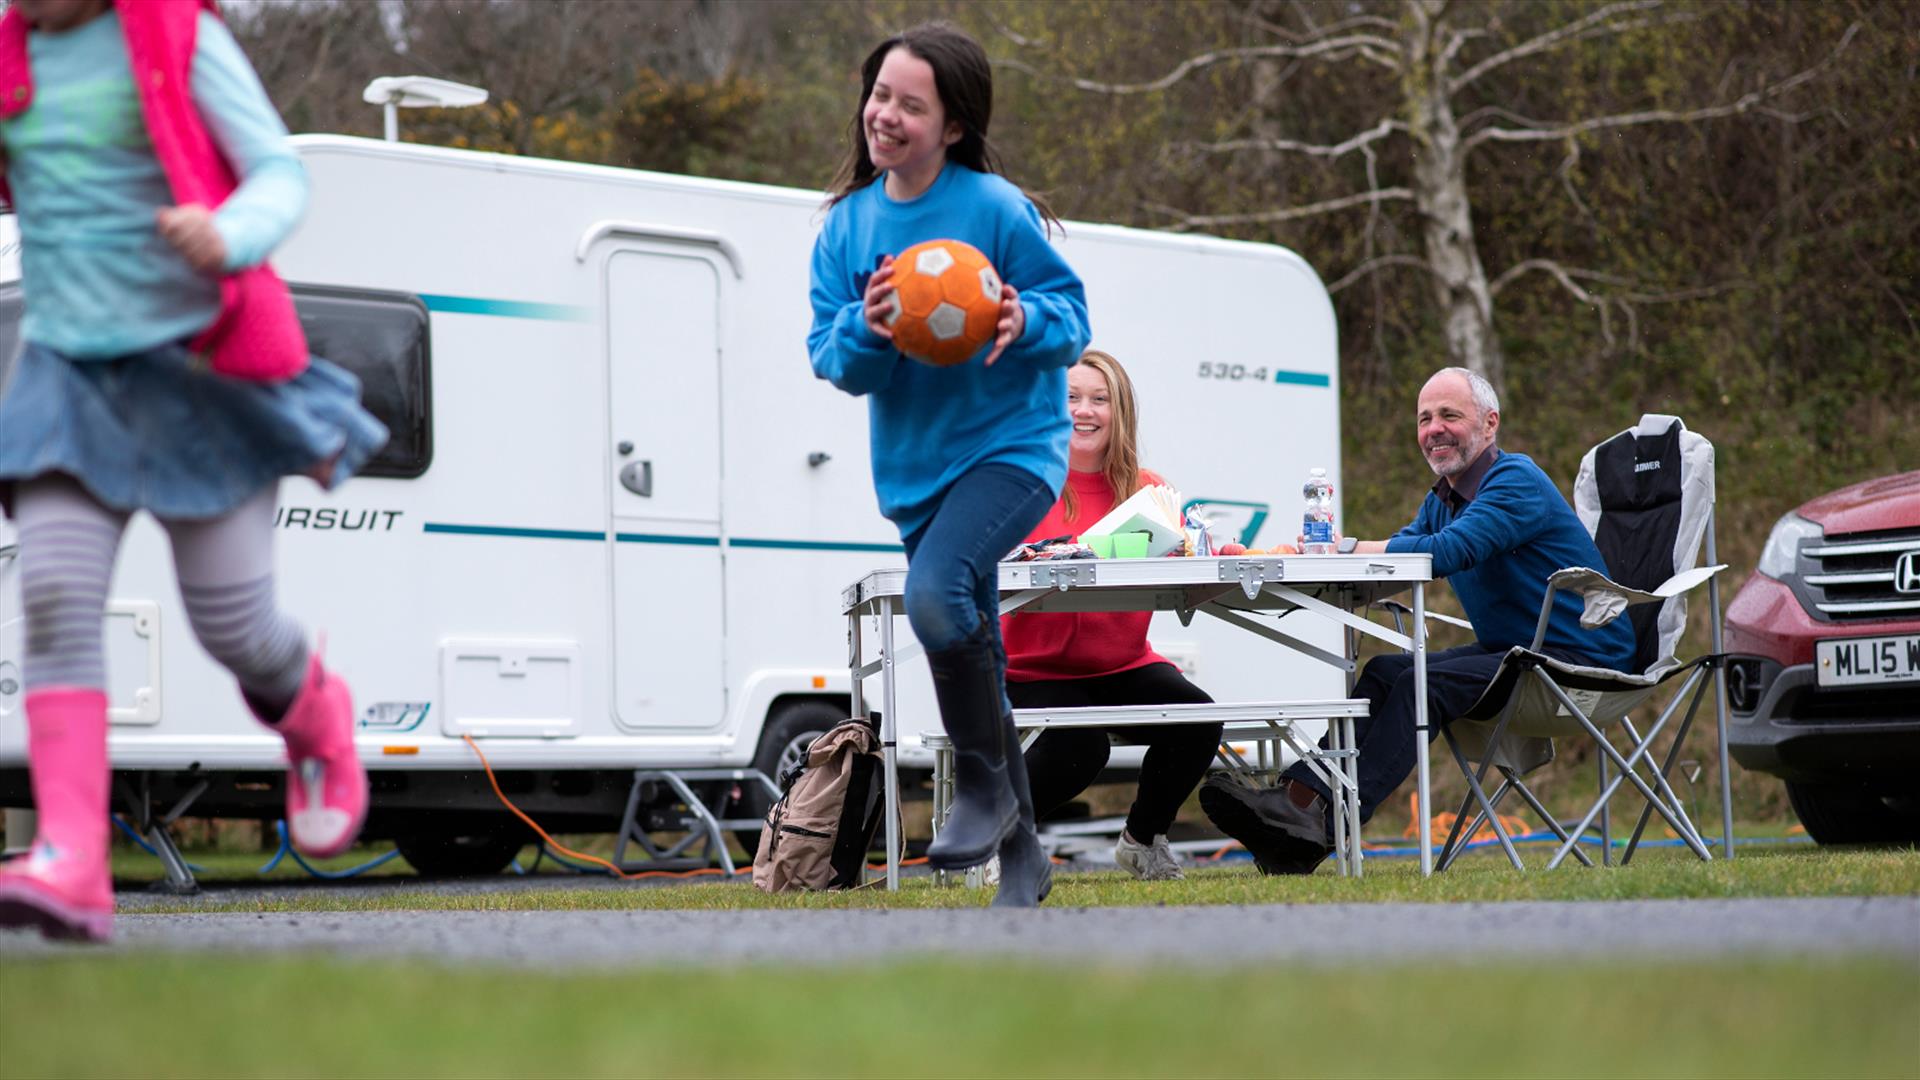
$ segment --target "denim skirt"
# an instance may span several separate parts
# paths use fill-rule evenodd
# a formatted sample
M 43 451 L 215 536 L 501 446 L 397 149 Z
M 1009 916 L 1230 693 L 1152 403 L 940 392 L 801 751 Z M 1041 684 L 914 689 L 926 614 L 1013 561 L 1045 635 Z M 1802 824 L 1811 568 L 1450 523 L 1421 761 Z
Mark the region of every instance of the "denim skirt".
M 160 518 L 190 520 L 219 517 L 282 476 L 308 475 L 329 490 L 355 473 L 387 441 L 388 430 L 360 405 L 360 383 L 354 375 L 317 357 L 295 379 L 270 385 L 212 374 L 185 346 L 174 344 L 111 359 L 74 359 L 29 341 L 16 356 L 0 399 L 0 504 L 11 513 L 14 484 L 53 472 L 71 476 L 104 505 L 122 511 L 146 510 Z

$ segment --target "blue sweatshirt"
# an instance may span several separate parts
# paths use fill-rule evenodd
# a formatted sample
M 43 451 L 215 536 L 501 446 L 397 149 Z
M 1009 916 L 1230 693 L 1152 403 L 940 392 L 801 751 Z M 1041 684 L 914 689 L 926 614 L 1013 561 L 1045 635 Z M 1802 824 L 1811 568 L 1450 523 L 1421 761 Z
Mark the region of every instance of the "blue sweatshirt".
M 905 203 L 887 197 L 883 178 L 841 200 L 829 213 L 811 258 L 811 300 L 814 316 L 808 342 L 814 373 L 849 394 L 869 396 L 872 469 L 881 512 L 909 537 L 932 517 L 949 485 L 976 466 L 994 461 L 1018 467 L 1042 479 L 1057 494 L 1064 483 L 1071 424 L 1066 408 L 1065 372 L 1091 341 L 1084 290 L 1079 278 L 1048 242 L 1040 215 L 1018 188 L 1003 178 L 949 162 L 926 192 Z M 864 288 L 882 258 L 932 238 L 960 240 L 979 249 L 1020 296 L 1027 324 L 990 369 L 978 358 L 942 369 L 908 359 L 867 327 L 863 312 Z
M 1449 580 L 1481 643 L 1494 648 L 1531 645 L 1549 575 L 1566 567 L 1584 567 L 1606 572 L 1604 561 L 1581 522 L 1547 475 L 1526 455 L 1502 451 L 1485 472 L 1474 495 L 1458 513 L 1436 493 L 1429 492 L 1413 522 L 1394 535 L 1387 543 L 1388 553 L 1430 553 L 1435 577 Z M 1584 602 L 1578 594 L 1558 591 L 1543 645 L 1572 653 L 1590 665 L 1625 671 L 1631 663 L 1636 644 L 1629 620 L 1623 617 L 1590 632 L 1579 627 Z
M 154 211 L 175 201 L 148 136 L 117 11 L 110 10 L 79 27 L 60 34 L 31 32 L 27 44 L 36 95 L 30 108 L 0 125 L 18 206 L 26 313 L 22 336 L 74 359 L 104 359 L 131 354 L 196 333 L 213 321 L 220 307 L 215 278 L 195 272 L 157 232 Z M 240 179 L 240 185 L 215 213 L 213 221 L 227 248 L 227 271 L 259 265 L 297 223 L 307 203 L 307 178 L 282 122 L 228 28 L 209 11 L 199 14 L 189 92 L 215 142 Z

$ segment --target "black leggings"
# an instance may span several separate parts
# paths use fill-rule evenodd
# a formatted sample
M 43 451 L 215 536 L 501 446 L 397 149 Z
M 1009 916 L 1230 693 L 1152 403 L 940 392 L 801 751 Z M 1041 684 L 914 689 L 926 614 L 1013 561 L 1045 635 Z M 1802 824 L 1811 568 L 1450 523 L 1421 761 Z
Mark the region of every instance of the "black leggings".
M 1129 726 L 1109 729 L 1053 729 L 1042 733 L 1025 754 L 1036 815 L 1042 817 L 1073 799 L 1094 781 L 1109 760 L 1110 736 L 1148 747 L 1142 764 L 1136 798 L 1127 817 L 1126 832 L 1142 844 L 1168 831 L 1182 803 L 1205 775 L 1221 739 L 1222 727 L 1218 723 Z M 1083 679 L 1007 682 L 1007 694 L 1016 708 L 1055 708 L 1212 702 L 1212 698 L 1191 683 L 1170 663 L 1158 663 L 1113 674 Z

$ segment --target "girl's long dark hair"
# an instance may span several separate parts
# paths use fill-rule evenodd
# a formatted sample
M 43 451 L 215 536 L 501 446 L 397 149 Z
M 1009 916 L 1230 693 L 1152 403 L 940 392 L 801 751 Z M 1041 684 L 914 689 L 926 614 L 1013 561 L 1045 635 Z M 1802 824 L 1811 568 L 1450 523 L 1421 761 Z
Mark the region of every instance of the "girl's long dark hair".
M 977 171 L 1006 176 L 999 154 L 987 137 L 993 105 L 992 68 L 983 48 L 968 33 L 945 21 L 934 21 L 915 26 L 880 43 L 861 64 L 862 91 L 849 128 L 849 149 L 829 185 L 828 208 L 874 181 L 878 173 L 869 154 L 864 129 L 864 112 L 885 57 L 898 46 L 931 65 L 939 99 L 948 120 L 960 125 L 962 137 L 947 149 L 947 159 Z M 1042 196 L 1021 189 L 1049 225 L 1059 225 L 1059 220 Z

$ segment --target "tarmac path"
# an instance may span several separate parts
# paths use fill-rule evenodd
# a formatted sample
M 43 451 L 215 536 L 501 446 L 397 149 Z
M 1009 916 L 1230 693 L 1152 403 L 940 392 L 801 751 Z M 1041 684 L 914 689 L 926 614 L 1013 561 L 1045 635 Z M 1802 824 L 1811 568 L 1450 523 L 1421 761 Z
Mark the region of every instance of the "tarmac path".
M 733 967 L 750 964 L 843 965 L 927 955 L 1088 963 L 1225 965 L 1282 962 L 1333 965 L 1358 961 L 1623 956 L 1634 958 L 1887 957 L 1920 967 L 1920 897 L 1471 903 L 1289 904 L 1258 906 L 1055 908 L 1006 913 L 978 909 L 782 911 L 380 911 L 280 913 L 137 914 L 137 897 L 119 917 L 117 949 L 254 955 L 308 951 L 355 958 L 536 968 Z M 63 949 L 24 933 L 0 934 L 0 961 Z

